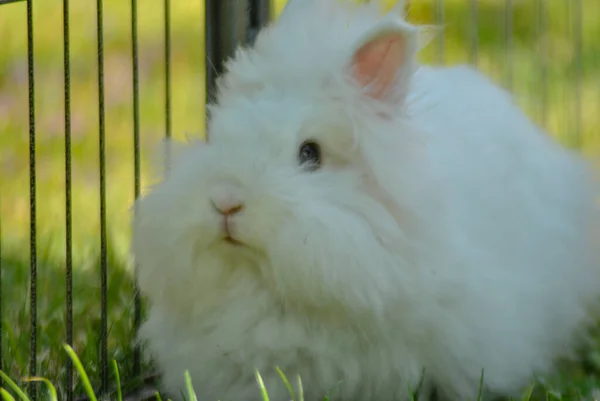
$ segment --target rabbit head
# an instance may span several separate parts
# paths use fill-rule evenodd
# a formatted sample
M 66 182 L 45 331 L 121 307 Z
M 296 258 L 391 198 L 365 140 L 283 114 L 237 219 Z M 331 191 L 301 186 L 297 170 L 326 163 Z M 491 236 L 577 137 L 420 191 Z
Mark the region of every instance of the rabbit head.
M 419 28 L 406 23 L 396 10 L 382 15 L 377 4 L 359 5 L 331 0 L 293 0 L 277 22 L 263 30 L 252 47 L 239 49 L 219 81 L 216 102 L 209 107 L 208 141 L 173 145 L 174 162 L 163 180 L 136 204 L 134 252 L 141 267 L 139 280 L 142 290 L 153 293 L 153 300 L 194 297 L 203 286 L 233 289 L 263 288 L 289 306 L 329 308 L 347 312 L 383 312 L 390 298 L 416 291 L 416 272 L 411 267 L 411 253 L 416 245 L 413 234 L 423 219 L 432 218 L 432 196 L 425 196 L 426 166 L 418 165 L 423 146 L 407 117 L 405 103 L 419 45 Z M 307 20 L 315 21 L 310 30 L 304 25 Z M 181 291 L 191 287 L 198 291 Z

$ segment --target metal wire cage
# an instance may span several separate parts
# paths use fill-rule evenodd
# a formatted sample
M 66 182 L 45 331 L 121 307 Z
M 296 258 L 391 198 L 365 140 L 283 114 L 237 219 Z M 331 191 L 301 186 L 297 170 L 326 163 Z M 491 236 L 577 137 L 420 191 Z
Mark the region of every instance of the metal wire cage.
M 59 330 L 60 342 L 75 344 L 73 305 L 81 295 L 73 285 L 75 261 L 74 244 L 79 239 L 73 228 L 76 218 L 95 231 L 93 247 L 98 249 L 98 262 L 91 271 L 98 284 L 93 297 L 98 302 L 96 376 L 92 378 L 99 393 L 110 391 L 111 329 L 120 324 L 109 317 L 109 304 L 122 301 L 110 299 L 109 282 L 111 263 L 111 223 L 107 191 L 114 187 L 106 171 L 113 161 L 107 138 L 107 106 L 115 102 L 128 102 L 128 119 L 130 123 L 120 135 L 130 139 L 131 185 L 125 188 L 116 183 L 114 191 L 127 192 L 128 201 L 138 197 L 142 190 L 144 168 L 141 150 L 144 142 L 140 109 L 143 102 L 158 99 L 148 107 L 149 130 L 158 130 L 169 138 L 173 132 L 174 114 L 195 113 L 203 116 L 189 126 L 180 123 L 181 129 L 200 128 L 204 118 L 203 108 L 213 97 L 216 76 L 222 72 L 224 60 L 231 55 L 239 43 L 252 41 L 258 29 L 281 10 L 285 1 L 257 0 L 186 0 L 177 5 L 179 18 L 187 13 L 185 4 L 199 3 L 189 9 L 197 11 L 198 42 L 193 74 L 180 63 L 174 75 L 173 53 L 183 54 L 187 51 L 185 26 L 181 29 L 172 14 L 173 4 L 168 0 L 155 0 L 152 4 L 160 7 L 161 26 L 139 25 L 139 1 L 130 0 L 128 22 L 116 22 L 111 13 L 118 8 L 115 1 L 101 0 L 89 1 L 95 19 L 87 19 L 85 33 L 93 43 L 82 50 L 82 42 L 70 31 L 75 17 L 69 13 L 76 3 L 66 0 L 50 2 L 55 11 L 60 8 L 61 32 L 55 27 L 53 45 L 46 45 L 47 38 L 34 35 L 36 25 L 47 17 L 42 6 L 32 0 L 0 0 L 0 76 L 0 238 L 0 369 L 8 373 L 23 374 L 15 365 L 17 342 L 13 333 L 28 337 L 28 360 L 24 362 L 29 376 L 46 375 L 39 368 L 39 359 L 46 351 L 39 346 L 46 330 Z M 424 58 L 435 63 L 469 62 L 480 67 L 516 94 L 529 113 L 568 144 L 595 155 L 600 155 L 600 43 L 600 3 L 596 0 L 412 0 L 407 6 L 410 19 L 443 25 L 448 27 L 425 52 Z M 47 230 L 40 222 L 39 207 L 47 205 L 50 190 L 61 194 L 63 204 L 52 205 L 52 212 L 61 214 L 60 264 L 64 277 L 60 285 L 41 281 L 39 240 Z M 93 188 L 99 201 L 76 215 L 73 200 L 78 164 L 74 157 L 74 149 L 97 163 Z M 55 123 L 53 144 L 63 144 L 60 153 L 61 182 L 41 187 L 47 164 L 39 164 L 39 152 L 47 140 L 49 123 L 36 114 L 41 109 L 51 109 Z M 126 78 L 106 88 L 115 70 L 114 65 L 106 66 L 105 39 L 107 25 L 111 43 L 126 42 Z M 15 296 L 2 295 L 12 286 L 16 269 L 6 256 L 14 244 L 28 242 L 28 255 L 20 255 L 28 267 L 19 273 L 26 276 L 27 288 L 20 287 Z M 64 292 L 58 326 L 40 326 L 42 305 L 48 301 L 47 292 L 59 287 Z M 76 127 L 87 122 L 75 119 L 73 96 L 76 85 L 79 103 L 87 91 L 97 96 L 86 105 L 94 105 L 97 122 L 86 130 Z M 37 54 L 63 54 L 60 74 L 36 76 Z M 141 323 L 143 312 L 141 299 L 133 285 L 128 293 L 132 301 L 128 315 L 131 339 Z M 87 74 L 81 72 L 82 66 L 73 64 L 75 51 L 95 58 L 94 82 L 80 85 L 75 81 Z M 75 393 L 73 364 L 65 358 L 61 388 L 67 400 L 73 400 Z M 143 356 L 136 347 L 131 353 L 132 365 L 129 374 L 138 378 L 143 372 Z M 60 93 L 54 92 L 50 107 L 37 98 L 39 79 L 42 88 L 60 88 Z M 181 110 L 173 107 L 174 91 L 194 93 Z M 151 57 L 140 57 L 139 34 L 143 31 L 152 48 Z M 161 84 L 160 93 L 151 92 L 141 98 L 142 84 L 150 79 Z M 82 132 L 94 136 L 94 149 L 80 145 Z M 26 44 L 19 49 L 11 45 L 11 38 L 25 33 Z M 173 79 L 185 72 L 191 78 L 182 87 L 174 87 Z M 10 99 L 19 88 L 26 89 L 25 104 Z M 15 307 L 28 319 L 28 327 L 18 327 L 24 320 L 13 321 Z M 35 400 L 40 389 L 35 385 L 28 385 L 29 395 Z M 28 185 L 14 184 L 10 183 L 21 176 L 28 177 Z M 160 70 L 146 71 L 151 63 L 160 65 Z M 34 40 L 41 37 L 44 47 L 35 47 Z M 14 23 L 25 29 L 19 33 L 12 31 Z M 98 224 L 86 223 L 93 213 Z M 20 213 L 24 214 L 25 220 L 13 219 Z M 114 119 L 110 127 L 121 127 Z M 112 11 L 105 11 L 105 1 Z M 17 108 L 27 116 L 14 112 Z M 44 293 L 39 297 L 40 284 Z

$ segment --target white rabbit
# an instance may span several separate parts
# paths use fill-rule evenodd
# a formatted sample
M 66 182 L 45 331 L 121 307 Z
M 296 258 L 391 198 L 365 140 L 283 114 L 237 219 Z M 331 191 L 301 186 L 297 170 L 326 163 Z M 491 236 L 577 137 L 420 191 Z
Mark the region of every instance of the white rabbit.
M 508 94 L 469 67 L 427 68 L 416 63 L 421 28 L 408 24 L 396 10 L 383 14 L 378 5 L 330 0 L 292 0 L 278 21 L 263 30 L 252 48 L 240 49 L 220 79 L 217 102 L 210 107 L 209 141 L 174 146 L 174 163 L 163 181 L 137 202 L 132 249 L 139 267 L 139 286 L 149 301 L 148 317 L 139 335 L 162 371 L 165 390 L 176 398 L 184 389 L 184 370 L 189 370 L 199 401 L 245 401 L 261 399 L 254 371 L 259 370 L 272 401 L 291 399 L 275 368 L 279 366 L 293 384 L 300 375 L 306 400 L 317 400 L 330 393 L 333 400 L 407 400 L 424 372 L 424 389 L 437 388 L 440 397 L 456 400 L 476 397 L 483 368 L 485 392 L 495 395 L 516 395 L 536 376 L 550 372 L 558 357 L 569 357 L 585 337 L 600 286 L 592 229 L 598 222 L 592 169 L 576 155 L 558 146 L 517 108 Z

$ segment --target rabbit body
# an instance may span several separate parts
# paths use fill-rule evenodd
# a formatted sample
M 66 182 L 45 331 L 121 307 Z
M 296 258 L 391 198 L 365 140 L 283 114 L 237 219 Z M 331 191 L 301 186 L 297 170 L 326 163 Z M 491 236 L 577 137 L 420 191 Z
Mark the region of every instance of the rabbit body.
M 253 48 L 240 50 L 220 80 L 218 102 L 211 107 L 210 140 L 183 145 L 171 144 L 175 162 L 166 177 L 136 204 L 133 249 L 139 269 L 139 285 L 149 301 L 148 317 L 139 333 L 163 373 L 163 386 L 174 398 L 184 392 L 184 371 L 188 369 L 199 401 L 244 401 L 261 399 L 254 370 L 259 371 L 272 401 L 291 399 L 275 367 L 280 367 L 295 389 L 300 375 L 306 400 L 317 400 L 330 393 L 332 400 L 407 400 L 424 372 L 424 399 L 434 385 L 446 399 L 475 399 L 483 368 L 485 389 L 491 394 L 516 395 L 537 375 L 550 372 L 557 358 L 570 356 L 583 339 L 600 286 L 592 233 L 597 217 L 592 171 L 581 158 L 557 145 L 519 110 L 509 94 L 469 67 L 436 68 L 420 66 L 410 60 L 416 51 L 412 27 L 390 14 L 380 16 L 373 5 L 359 6 L 328 0 L 299 0 L 287 8 L 279 21 L 262 32 Z M 353 63 L 368 73 L 376 46 L 357 56 L 357 48 L 382 38 L 381 33 L 398 35 L 398 66 L 394 81 L 376 91 L 352 74 Z M 297 151 L 309 139 L 321 145 L 322 165 L 308 169 L 298 162 Z M 223 216 L 214 208 L 242 205 L 228 221 L 235 243 L 223 240 Z M 308 20 L 317 28 L 305 30 Z

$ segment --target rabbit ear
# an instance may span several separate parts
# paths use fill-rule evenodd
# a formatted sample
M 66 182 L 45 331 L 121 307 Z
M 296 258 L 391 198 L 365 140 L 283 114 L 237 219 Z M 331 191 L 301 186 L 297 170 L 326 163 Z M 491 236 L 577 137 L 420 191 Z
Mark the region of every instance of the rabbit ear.
M 370 97 L 380 100 L 391 97 L 397 98 L 399 92 L 406 92 L 407 85 L 414 68 L 415 58 L 419 46 L 419 32 L 418 28 L 396 18 L 383 20 L 380 24 L 366 34 L 359 42 L 353 54 L 351 64 L 353 76 L 360 86 L 364 88 Z

